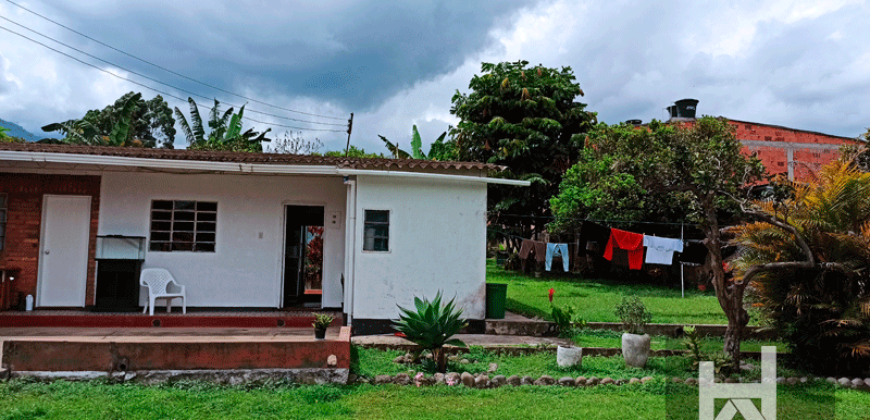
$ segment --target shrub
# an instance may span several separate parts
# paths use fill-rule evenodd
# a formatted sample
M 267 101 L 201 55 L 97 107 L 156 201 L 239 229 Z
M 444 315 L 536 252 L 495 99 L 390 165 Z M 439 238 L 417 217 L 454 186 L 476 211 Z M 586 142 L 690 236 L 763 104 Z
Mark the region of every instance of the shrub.
M 439 291 L 433 301 L 425 299 L 415 298 L 415 311 L 399 307 L 401 313 L 399 321 L 394 321 L 395 329 L 400 332 L 405 334 L 406 338 L 419 346 L 422 350 L 431 352 L 436 365 L 436 369 L 440 372 L 446 372 L 447 364 L 447 358 L 443 348 L 446 345 L 467 347 L 461 340 L 450 338 L 469 324 L 461 318 L 462 310 L 455 307 L 454 298 L 442 306 L 442 295 Z
M 761 210 L 787 220 L 805 241 L 815 260 L 815 264 L 795 264 L 761 272 L 752 279 L 750 290 L 754 302 L 771 324 L 791 346 L 792 354 L 802 366 L 823 374 L 856 374 L 870 372 L 870 175 L 857 169 L 852 161 L 843 159 L 832 163 L 821 170 L 817 184 L 787 184 L 791 196 L 778 202 L 757 203 Z M 740 280 L 749 269 L 766 264 L 808 261 L 808 257 L 794 235 L 768 223 L 758 222 L 732 228 L 742 252 L 733 265 L 736 269 L 736 279 Z
M 652 316 L 643 303 L 637 296 L 629 298 L 627 296 L 623 298 L 621 303 L 616 307 L 615 314 L 622 322 L 624 331 L 633 334 L 644 334 L 645 327 L 651 320 Z
M 553 302 L 553 298 L 555 291 L 552 287 L 549 291 L 549 299 L 551 307 L 551 317 L 556 325 L 557 333 L 563 337 L 569 337 L 574 335 L 575 330 L 586 326 L 586 321 L 576 315 L 577 309 L 571 305 L 566 305 L 562 307 L 556 306 Z

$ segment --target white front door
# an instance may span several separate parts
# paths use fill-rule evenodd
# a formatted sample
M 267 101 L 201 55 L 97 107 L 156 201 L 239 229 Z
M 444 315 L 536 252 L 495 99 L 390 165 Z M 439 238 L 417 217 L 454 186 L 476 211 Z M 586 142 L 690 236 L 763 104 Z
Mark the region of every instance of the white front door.
M 45 195 L 43 203 L 38 279 L 37 307 L 85 307 L 86 293 L 89 235 L 91 214 L 91 198 L 87 196 L 59 196 Z

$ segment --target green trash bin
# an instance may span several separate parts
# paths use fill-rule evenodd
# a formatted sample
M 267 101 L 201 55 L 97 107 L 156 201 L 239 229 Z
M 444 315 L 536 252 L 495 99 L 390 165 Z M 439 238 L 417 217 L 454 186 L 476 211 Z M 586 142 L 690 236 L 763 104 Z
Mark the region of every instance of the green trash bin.
M 486 318 L 491 319 L 501 319 L 505 318 L 506 295 L 507 291 L 507 284 L 494 284 L 486 283 Z

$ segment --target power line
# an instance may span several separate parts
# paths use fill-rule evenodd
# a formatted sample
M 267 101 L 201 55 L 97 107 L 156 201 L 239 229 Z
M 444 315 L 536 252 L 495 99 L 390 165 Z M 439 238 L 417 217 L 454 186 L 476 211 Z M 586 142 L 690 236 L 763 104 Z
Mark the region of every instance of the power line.
M 290 112 L 306 115 L 337 120 L 344 120 L 344 118 L 317 114 L 299 111 L 281 107 L 223 89 L 176 72 L 164 67 L 107 44 L 67 26 L 60 23 L 27 8 L 10 0 L 5 0 L 9 3 L 43 19 L 110 49 L 157 68 L 164 71 L 216 90 L 244 99 L 274 108 Z
M 84 51 L 41 33 L 28 27 L 11 20 L 1 15 L 0 18 L 24 29 L 56 43 L 85 55 L 91 58 L 123 70 L 154 82 L 189 94 L 193 96 L 207 100 L 213 99 L 196 93 L 161 81 L 141 73 L 137 72 L 95 56 Z M 276 118 L 299 122 L 324 125 L 345 127 L 347 124 L 341 124 L 302 120 L 294 118 L 248 109 L 249 112 L 260 114 Z M 226 103 L 227 105 L 238 108 L 238 106 L 230 103 Z
M 0 25 L 1 29 L 28 40 L 41 46 L 98 70 L 117 78 L 124 80 L 141 87 L 178 100 L 182 102 L 187 102 L 187 100 L 173 94 L 154 88 L 101 68 L 91 63 L 86 62 L 78 58 L 14 31 Z M 269 123 L 251 118 L 247 118 L 248 120 L 262 124 L 276 126 L 298 130 L 307 131 L 336 132 L 345 132 L 345 130 L 323 129 L 312 129 L 280 124 Z M 203 105 L 199 105 L 203 108 L 210 110 L 213 108 Z

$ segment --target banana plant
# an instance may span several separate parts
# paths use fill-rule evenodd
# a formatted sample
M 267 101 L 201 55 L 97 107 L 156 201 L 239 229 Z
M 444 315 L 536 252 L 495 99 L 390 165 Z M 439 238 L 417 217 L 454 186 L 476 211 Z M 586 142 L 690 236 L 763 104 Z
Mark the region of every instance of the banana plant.
M 380 139 L 384 142 L 386 147 L 392 153 L 395 158 L 405 159 L 440 160 L 446 150 L 444 140 L 446 138 L 447 132 L 442 133 L 431 146 L 428 154 L 422 151 L 422 139 L 416 125 L 412 125 L 411 154 L 403 150 L 383 136 L 379 135 Z

